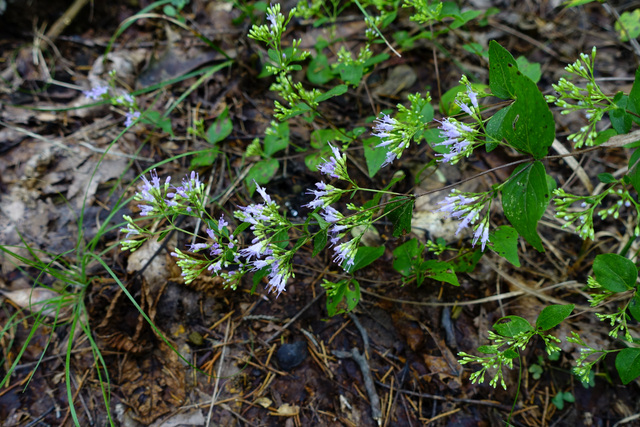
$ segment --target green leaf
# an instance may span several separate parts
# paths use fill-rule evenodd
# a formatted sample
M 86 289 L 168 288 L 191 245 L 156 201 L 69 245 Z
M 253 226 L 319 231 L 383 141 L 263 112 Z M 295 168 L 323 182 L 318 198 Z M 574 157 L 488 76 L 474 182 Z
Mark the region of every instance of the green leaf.
M 324 93 L 315 98 L 315 102 L 322 102 L 333 97 L 342 95 L 348 91 L 348 86 L 343 84 L 339 85 Z
M 503 99 L 511 99 L 515 98 L 515 91 L 512 82 L 512 75 L 510 71 L 511 67 L 517 69 L 517 63 L 510 53 L 496 42 L 492 40 L 489 46 L 489 80 L 492 93 L 497 97 Z
M 258 162 L 253 165 L 245 178 L 245 182 L 251 194 L 255 191 L 255 186 L 254 181 L 258 184 L 266 184 L 270 181 L 277 171 L 279 166 L 279 162 L 276 159 L 270 158 Z
M 385 147 L 381 147 L 377 148 L 376 145 L 380 143 L 380 138 L 376 137 L 372 137 L 363 140 L 364 151 L 365 159 L 366 160 L 369 177 L 373 178 L 377 172 L 381 169 L 383 163 L 385 162 L 386 158 L 387 149 Z
M 269 157 L 273 156 L 277 152 L 284 149 L 288 146 L 289 142 L 289 126 L 287 122 L 281 122 L 275 124 L 275 134 L 270 133 L 265 136 L 264 141 L 264 154 Z
M 457 85 L 450 89 L 445 92 L 442 96 L 440 103 L 440 109 L 443 115 L 448 116 L 455 115 L 461 111 L 460 107 L 455 103 L 456 95 L 461 92 L 465 92 L 467 89 L 467 87 L 462 85 Z
M 536 328 L 542 331 L 546 331 L 556 326 L 569 316 L 575 307 L 572 303 L 568 305 L 551 305 L 544 308 L 539 315 L 536 321 Z
M 581 5 L 587 4 L 599 0 L 566 0 L 564 4 L 565 6 L 565 8 L 575 7 Z
M 515 266 L 520 268 L 520 264 L 518 254 L 518 232 L 513 227 L 507 226 L 500 226 L 490 233 L 489 241 L 494 245 L 489 245 L 489 248 Z
M 615 365 L 623 384 L 628 384 L 640 375 L 640 348 L 625 348 L 618 353 L 615 361 Z
M 629 132 L 631 128 L 633 122 L 632 115 L 626 111 L 629 101 L 629 97 L 625 95 L 617 96 L 623 93 L 619 92 L 614 99 L 615 103 L 618 108 L 609 111 L 609 117 L 611 121 L 612 126 L 618 134 L 625 134 Z
M 228 136 L 229 136 L 233 129 L 233 125 L 229 117 L 229 112 L 227 107 L 214 121 L 208 129 L 206 133 L 207 141 L 211 144 L 215 144 L 220 141 L 224 140 Z
M 345 292 L 347 283 L 347 278 L 335 283 L 331 293 L 327 292 L 326 308 L 329 316 L 332 317 L 337 314 L 344 312 L 344 309 L 339 309 L 338 306 L 342 301 L 344 297 Z
M 524 75 L 531 79 L 534 83 L 538 83 L 541 77 L 541 67 L 539 63 L 530 63 L 525 56 L 519 56 L 516 61 L 518 68 Z
M 417 238 L 414 238 L 397 247 L 393 252 L 394 257 L 393 268 L 402 275 L 406 277 L 410 276 L 416 272 L 423 261 L 422 254 L 424 250 L 424 245 L 419 242 Z
M 155 110 L 151 110 L 146 112 L 141 116 L 140 121 L 147 124 L 160 128 L 163 132 L 168 133 L 173 139 L 175 136 L 172 129 L 172 123 L 170 117 L 163 117 L 161 113 Z
M 640 193 L 640 149 L 636 149 L 629 158 L 629 162 L 628 166 L 629 170 L 628 175 L 630 181 L 637 193 Z
M 482 250 L 479 247 L 477 250 L 469 251 L 457 257 L 454 263 L 454 268 L 455 272 L 460 273 L 471 273 L 475 268 L 479 260 L 482 258 L 483 254 Z
M 313 241 L 313 246 L 312 257 L 314 257 L 319 254 L 318 253 L 324 249 L 327 243 L 327 229 L 326 228 L 322 229 L 314 236 Z
M 220 152 L 215 149 L 210 149 L 203 153 L 199 153 L 192 158 L 190 164 L 192 168 L 197 168 L 211 166 L 214 162 Z
M 637 292 L 631 300 L 628 307 L 630 313 L 636 321 L 640 321 L 640 294 L 639 296 Z
M 504 356 L 509 359 L 515 359 L 519 357 L 519 353 L 513 349 L 511 348 L 507 348 L 503 353 Z
M 629 38 L 634 39 L 640 36 L 640 9 L 636 9 L 631 12 L 627 11 L 621 14 L 618 21 L 615 22 L 615 28 L 618 34 L 620 41 L 625 42 L 629 41 Z
M 346 260 L 342 267 L 348 272 L 352 273 L 363 268 L 367 266 L 382 256 L 385 250 L 385 246 L 374 247 L 364 246 L 360 246 L 357 250 L 356 254 L 354 258 L 354 264 L 350 268 L 346 268 Z
M 627 291 L 635 286 L 638 275 L 638 270 L 634 263 L 630 260 L 620 255 L 614 254 L 601 254 L 595 257 L 593 265 L 593 271 L 597 282 L 604 288 L 614 293 Z
M 413 213 L 414 199 L 405 197 L 395 197 L 386 206 L 384 211 L 393 225 L 393 230 L 392 235 L 395 237 L 399 237 L 410 232 L 411 230 L 411 222 Z
M 502 130 L 502 125 L 505 117 L 509 110 L 511 106 L 508 106 L 498 111 L 491 117 L 487 123 L 486 127 L 487 135 L 499 141 L 500 141 L 504 138 Z M 498 145 L 494 143 L 494 149 Z M 488 153 L 491 149 L 487 148 Z
M 499 352 L 498 347 L 497 345 L 490 345 L 492 346 L 486 345 L 482 345 L 477 348 L 478 353 L 479 352 L 485 354 L 496 354 Z
M 618 181 L 612 174 L 608 173 L 600 173 L 602 174 L 598 174 L 597 177 L 602 183 L 615 183 Z
M 521 152 L 530 154 L 536 159 L 540 159 L 546 155 L 555 138 L 555 121 L 547 103 L 537 86 L 517 69 L 512 67 L 511 72 L 512 79 L 511 83 L 514 90 L 516 100 L 505 115 L 502 125 L 503 136 L 512 147 Z
M 356 307 L 359 301 L 361 296 L 359 283 L 356 279 L 351 279 L 345 290 L 344 297 L 347 305 L 346 312 L 350 312 L 352 309 Z
M 428 260 L 423 262 L 420 268 L 425 276 L 434 280 L 446 282 L 454 286 L 460 286 L 460 285 L 454 270 L 454 266 L 450 263 L 437 260 Z
M 528 332 L 532 332 L 533 328 L 527 320 L 519 316 L 512 315 L 508 316 L 500 318 L 493 326 L 493 328 L 500 336 L 512 338 L 523 333 Z
M 614 129 L 610 128 L 600 132 L 599 131 L 594 141 L 594 145 L 600 145 L 608 141 L 611 137 L 616 135 L 618 134 Z
M 329 82 L 334 78 L 334 74 L 331 68 L 328 63 L 327 56 L 323 54 L 319 54 L 311 60 L 308 67 L 306 72 L 308 80 L 312 83 L 318 85 L 323 85 Z
M 629 94 L 629 101 L 627 106 L 629 110 L 636 114 L 640 114 L 640 67 L 637 68 L 635 75 L 635 79 L 631 90 Z
M 543 164 L 537 161 L 531 164 L 519 166 L 512 174 L 502 191 L 502 197 L 503 209 L 508 220 L 522 237 L 540 252 L 544 252 L 541 240 L 537 232 L 537 224 L 544 213 L 549 202 L 551 190 L 548 184 Z
M 343 64 L 338 65 L 338 70 L 340 74 L 341 79 L 347 83 L 354 86 L 358 86 L 362 78 L 364 70 L 364 66 L 360 64 Z
M 532 375 L 532 377 L 536 380 L 540 379 L 541 376 L 544 371 L 543 371 L 542 367 L 536 364 L 534 364 L 529 367 L 529 371 Z
M 551 401 L 556 406 L 558 410 L 562 410 L 564 407 L 564 403 L 565 401 L 564 396 L 564 392 L 560 391 L 553 397 Z

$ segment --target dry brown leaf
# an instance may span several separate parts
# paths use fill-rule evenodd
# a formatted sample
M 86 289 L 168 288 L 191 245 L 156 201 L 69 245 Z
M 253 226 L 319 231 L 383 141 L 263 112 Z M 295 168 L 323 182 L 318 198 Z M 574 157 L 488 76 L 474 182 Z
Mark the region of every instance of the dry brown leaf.
M 59 305 L 59 301 L 52 302 L 53 299 L 62 297 L 60 293 L 44 288 L 30 288 L 28 289 L 22 289 L 11 291 L 0 290 L 4 296 L 20 307 L 35 313 L 39 312 L 48 317 L 60 317 L 64 314 L 68 313 L 68 306 L 60 308 L 60 312 L 57 314 Z M 70 299 L 74 296 L 70 295 L 64 299 Z

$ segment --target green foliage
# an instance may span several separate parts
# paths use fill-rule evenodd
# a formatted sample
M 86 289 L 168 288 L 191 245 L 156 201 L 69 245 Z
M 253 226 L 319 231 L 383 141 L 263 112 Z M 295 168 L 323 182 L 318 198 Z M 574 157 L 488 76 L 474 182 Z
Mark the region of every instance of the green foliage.
M 565 402 L 569 403 L 573 403 L 575 402 L 575 398 L 571 392 L 564 392 L 560 391 L 552 398 L 551 402 L 556 406 L 558 410 L 563 410 Z
M 542 163 L 536 162 L 518 167 L 513 173 L 502 189 L 503 201 L 503 207 L 506 217 L 522 237 L 541 253 L 545 251 L 537 231 L 537 225 L 548 205 L 553 188 L 549 188 L 549 182 Z
M 640 36 L 640 9 L 636 9 L 632 11 L 626 11 L 621 14 L 619 20 L 615 24 L 615 28 L 621 41 L 624 42 L 628 42 L 630 38 L 634 39 Z

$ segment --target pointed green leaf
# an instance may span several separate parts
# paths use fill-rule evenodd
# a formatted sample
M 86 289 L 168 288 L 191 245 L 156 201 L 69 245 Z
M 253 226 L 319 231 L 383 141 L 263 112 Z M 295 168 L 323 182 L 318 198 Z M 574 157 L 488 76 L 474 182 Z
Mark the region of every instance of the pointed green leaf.
M 625 348 L 619 352 L 617 356 L 616 355 L 615 365 L 623 384 L 628 384 L 639 376 L 640 376 L 640 348 Z
M 227 108 L 214 120 L 214 121 L 208 129 L 206 133 L 207 141 L 211 144 L 215 144 L 220 141 L 224 140 L 226 137 L 230 135 L 233 129 L 233 125 L 229 117 L 229 112 Z
M 593 265 L 593 271 L 597 282 L 604 288 L 612 292 L 623 292 L 633 288 L 635 286 L 638 276 L 638 269 L 632 261 L 620 255 L 614 254 L 601 254 L 595 257 Z
M 568 305 L 552 305 L 545 307 L 539 315 L 536 321 L 536 328 L 543 331 L 548 330 L 556 326 L 569 316 L 575 307 L 572 303 Z
M 522 317 L 511 315 L 512 316 L 507 316 L 500 319 L 493 325 L 493 329 L 501 336 L 511 338 L 525 332 L 530 332 L 534 330 L 528 321 Z
M 384 246 L 376 247 L 361 246 L 357 248 L 357 252 L 354 258 L 354 264 L 350 268 L 346 268 L 346 260 L 343 268 L 350 273 L 352 273 L 369 265 L 383 255 L 385 248 Z
M 393 225 L 393 237 L 399 237 L 410 232 L 411 230 L 411 221 L 413 213 L 414 199 L 405 197 L 396 197 L 390 201 L 390 202 L 385 208 L 385 212 Z
M 434 280 L 446 282 L 454 286 L 460 286 L 460 285 L 454 270 L 454 266 L 450 263 L 437 260 L 428 260 L 423 262 L 420 268 L 424 273 L 424 276 Z
M 636 293 L 629 303 L 629 307 L 628 308 L 631 315 L 636 321 L 640 321 L 640 296 Z
M 489 241 L 493 244 L 488 246 L 492 250 L 515 266 L 520 268 L 517 243 L 518 245 L 518 232 L 513 227 L 507 226 L 502 226 L 495 229 L 490 235 Z
M 548 154 L 548 149 L 553 143 L 555 136 L 555 121 L 547 103 L 537 86 L 517 69 L 511 68 L 512 82 L 516 100 L 506 114 L 502 123 L 502 136 L 511 146 L 520 152 L 530 154 L 536 159 L 540 159 Z
M 502 190 L 502 197 L 503 209 L 508 220 L 522 237 L 540 252 L 544 252 L 541 240 L 537 232 L 537 224 L 546 209 L 550 199 L 551 190 L 548 185 L 546 173 L 543 164 L 537 161 L 531 164 L 523 165 L 515 170 Z
M 496 42 L 492 40 L 489 46 L 489 60 L 490 64 L 489 71 L 489 75 L 490 89 L 495 96 L 502 99 L 511 99 L 515 98 L 515 91 L 511 81 L 512 77 L 510 70 L 512 68 L 517 68 L 517 63 L 511 54 Z

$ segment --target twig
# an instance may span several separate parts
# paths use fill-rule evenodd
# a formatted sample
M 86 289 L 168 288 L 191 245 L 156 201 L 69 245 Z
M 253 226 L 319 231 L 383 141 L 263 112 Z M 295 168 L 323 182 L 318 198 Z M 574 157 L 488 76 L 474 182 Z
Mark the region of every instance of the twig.
M 221 371 L 225 361 L 226 345 L 222 349 L 222 353 L 220 359 L 217 373 L 214 388 L 211 399 L 208 413 L 205 425 L 208 427 L 210 426 L 213 407 L 215 406 L 218 395 L 218 391 L 219 383 L 221 376 Z M 228 342 L 230 326 L 230 316 L 227 322 L 227 327 L 225 333 L 224 343 Z
M 375 385 L 368 362 L 365 356 L 360 353 L 355 347 L 349 352 L 337 350 L 331 351 L 335 356 L 341 358 L 352 358 L 359 366 L 363 376 L 364 385 L 370 400 L 370 404 L 372 413 L 372 418 L 377 421 L 379 427 L 382 423 L 382 415 L 380 407 L 380 400 L 375 389 Z
M 75 0 L 74 2 L 65 12 L 51 27 L 46 34 L 48 39 L 55 40 L 74 19 L 80 11 L 90 0 Z

